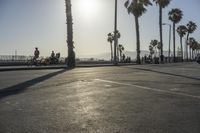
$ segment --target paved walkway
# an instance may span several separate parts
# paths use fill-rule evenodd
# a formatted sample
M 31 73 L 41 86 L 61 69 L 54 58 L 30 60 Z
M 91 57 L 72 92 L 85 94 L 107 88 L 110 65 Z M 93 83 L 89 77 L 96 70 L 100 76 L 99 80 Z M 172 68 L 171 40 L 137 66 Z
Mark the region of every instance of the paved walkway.
M 61 69 L 56 69 L 13 71 L 0 72 L 0 133 L 24 133 L 29 132 L 40 133 L 199 133 L 200 129 L 200 84 L 199 80 L 200 72 L 200 65 L 193 63 L 177 63 L 173 64 L 145 65 L 98 67 L 76 68 L 71 70 Z

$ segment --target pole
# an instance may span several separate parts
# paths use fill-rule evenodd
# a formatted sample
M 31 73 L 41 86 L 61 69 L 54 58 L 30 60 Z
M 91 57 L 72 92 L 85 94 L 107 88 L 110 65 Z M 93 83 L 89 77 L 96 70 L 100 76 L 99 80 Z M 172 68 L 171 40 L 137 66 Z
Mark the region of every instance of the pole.
M 169 23 L 169 50 L 168 55 L 169 61 L 170 63 L 170 56 L 171 52 L 170 54 L 171 50 L 171 47 L 170 49 L 171 43 L 171 25 Z
M 164 25 L 168 25 L 169 27 L 169 43 L 168 56 L 168 60 L 170 63 L 170 58 L 171 50 L 170 45 L 171 47 L 171 24 L 165 23 L 161 24 Z
M 117 59 L 116 54 L 117 50 L 116 52 L 117 48 L 117 40 L 118 42 L 117 37 L 117 0 L 115 0 L 115 12 L 114 25 L 114 64 L 117 65 Z
M 176 55 L 175 50 L 176 52 L 175 39 L 175 23 L 173 21 L 173 61 L 175 64 L 176 60 Z

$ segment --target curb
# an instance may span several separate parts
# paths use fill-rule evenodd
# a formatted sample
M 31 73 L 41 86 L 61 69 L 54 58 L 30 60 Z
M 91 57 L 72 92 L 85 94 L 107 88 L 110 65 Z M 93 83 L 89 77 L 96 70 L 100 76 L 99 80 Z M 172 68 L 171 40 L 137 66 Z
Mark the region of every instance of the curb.
M 0 72 L 5 71 L 13 71 L 28 70 L 39 70 L 54 69 L 70 69 L 66 66 L 42 66 L 42 67 L 40 66 L 36 67 L 38 66 L 34 67 L 30 67 L 26 66 L 28 67 L 16 67 L 4 68 L 0 68 Z M 81 64 L 76 66 L 75 68 L 82 68 L 97 67 L 108 67 L 119 66 L 123 66 L 136 65 L 135 63 L 125 64 L 120 64 L 120 63 L 116 65 L 112 64 L 95 64 L 83 65 L 85 64 L 81 65 Z
M 0 72 L 3 71 L 14 71 L 27 70 L 39 70 L 52 69 L 69 69 L 66 67 L 62 66 L 58 66 L 56 67 L 27 67 L 13 68 L 0 68 Z

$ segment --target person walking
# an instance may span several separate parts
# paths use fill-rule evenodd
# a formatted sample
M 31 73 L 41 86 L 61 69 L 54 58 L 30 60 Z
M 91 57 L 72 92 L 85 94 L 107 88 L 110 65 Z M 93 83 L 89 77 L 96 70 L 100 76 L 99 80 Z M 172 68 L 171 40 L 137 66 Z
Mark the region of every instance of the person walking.
M 37 65 L 37 60 L 39 57 L 40 53 L 37 47 L 35 47 L 34 55 L 33 60 L 33 64 Z

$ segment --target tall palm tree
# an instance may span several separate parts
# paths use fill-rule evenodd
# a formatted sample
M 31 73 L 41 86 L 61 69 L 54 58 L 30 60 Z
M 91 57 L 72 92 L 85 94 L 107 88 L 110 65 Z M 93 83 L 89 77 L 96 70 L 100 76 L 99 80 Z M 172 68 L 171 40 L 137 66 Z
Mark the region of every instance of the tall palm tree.
M 163 62 L 163 45 L 162 30 L 162 9 L 168 6 L 171 0 L 153 0 L 159 7 L 159 23 L 160 37 L 161 51 L 161 62 Z
M 200 54 L 200 43 L 198 41 L 197 50 L 197 54 Z
M 162 43 L 158 42 L 157 47 L 159 55 L 160 58 L 161 55 L 161 44 Z
M 117 50 L 118 43 L 117 34 L 117 14 L 118 0 L 115 0 L 115 9 L 114 22 L 114 65 L 117 65 L 118 61 L 117 63 L 117 54 L 116 56 L 117 52 L 116 54 Z
M 192 49 L 192 59 L 196 59 L 194 57 L 194 53 L 196 58 L 196 52 L 194 51 L 197 51 L 198 47 L 198 42 L 196 40 L 191 47 Z
M 112 43 L 114 40 L 114 35 L 112 33 L 108 33 L 107 41 L 110 43 L 111 49 L 111 61 L 113 61 L 113 52 Z
M 180 22 L 180 21 L 182 18 L 183 14 L 181 10 L 177 8 L 172 9 L 171 12 L 170 10 L 168 14 L 169 16 L 169 21 L 170 19 L 173 23 L 173 46 L 174 60 L 173 58 L 174 62 L 176 62 L 175 47 L 176 47 L 175 42 L 175 25 Z
M 66 9 L 66 13 L 67 29 L 67 35 L 68 51 L 68 60 L 67 64 L 69 68 L 71 68 L 75 67 L 75 53 L 73 49 L 74 49 L 73 40 L 73 28 L 72 23 L 73 25 L 72 21 L 72 17 L 71 4 L 71 0 L 65 0 Z
M 196 30 L 197 26 L 194 22 L 191 21 L 190 20 L 186 26 L 187 28 L 187 33 L 186 44 L 186 48 L 187 62 L 188 60 L 188 47 L 189 47 L 190 55 L 190 60 L 191 58 L 191 51 L 189 45 L 188 46 L 189 37 L 190 33 L 191 34 Z
M 193 54 L 194 50 L 198 47 L 198 42 L 194 39 L 196 38 L 191 37 L 188 39 L 188 43 L 190 48 L 192 52 L 192 55 L 191 55 L 193 59 Z
M 117 43 L 116 48 L 116 52 L 117 56 L 116 54 L 117 61 L 119 61 L 119 49 L 118 40 L 121 36 L 121 34 L 117 29 L 116 31 L 116 39 Z
M 151 0 L 127 0 L 124 5 L 126 6 L 124 7 L 126 7 L 129 14 L 130 14 L 130 13 L 134 15 L 135 20 L 136 36 L 136 45 L 137 49 L 136 47 L 137 53 L 137 61 L 135 61 L 139 64 L 141 64 L 140 55 L 140 39 L 139 24 L 139 17 L 143 15 L 146 11 L 146 8 L 145 7 L 149 5 L 152 5 L 150 1 Z
M 152 45 L 154 47 L 158 45 L 159 41 L 155 39 L 156 40 L 151 40 L 150 45 Z
M 181 56 L 183 62 L 183 50 L 182 39 L 186 33 L 187 31 L 187 30 L 186 26 L 182 25 L 181 25 L 179 26 L 178 26 L 176 30 L 180 37 L 181 53 Z
M 152 55 L 155 53 L 154 48 L 150 43 L 149 47 L 150 55 L 151 55 L 151 59 L 152 59 Z
M 160 50 L 161 48 L 160 42 L 158 40 L 154 39 L 155 40 L 151 40 L 149 49 L 151 50 L 153 47 L 153 51 L 155 51 L 152 53 L 156 54 L 153 56 L 157 56 L 157 49 Z

